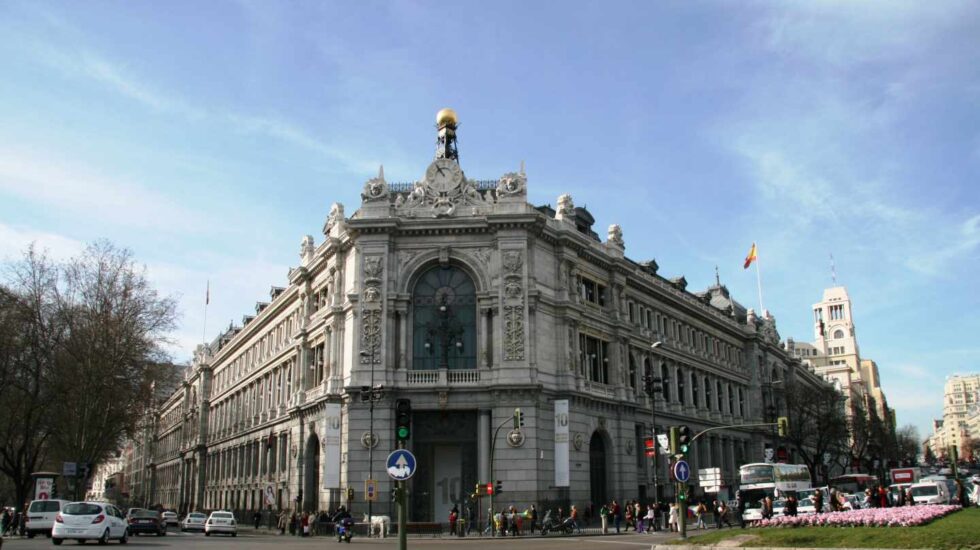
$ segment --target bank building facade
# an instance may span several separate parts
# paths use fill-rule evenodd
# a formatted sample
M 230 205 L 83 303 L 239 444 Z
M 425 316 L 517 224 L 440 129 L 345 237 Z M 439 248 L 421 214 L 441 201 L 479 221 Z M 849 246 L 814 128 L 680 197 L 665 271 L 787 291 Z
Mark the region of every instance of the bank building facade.
M 626 238 L 615 224 L 600 239 L 590 213 L 563 194 L 554 207 L 529 205 L 524 168 L 491 181 L 469 179 L 462 170 L 456 148 L 456 114 L 445 108 L 437 117 L 436 156 L 420 180 L 410 184 L 387 183 L 383 171 L 363 185 L 360 208 L 348 216 L 343 205 L 332 205 L 320 238 L 303 237 L 297 266 L 256 310 L 197 351 L 180 389 L 159 405 L 155 416 L 147 500 L 176 510 L 326 510 L 349 504 L 358 517 L 366 511 L 365 479 L 379 481 L 374 513 L 395 515 L 384 459 L 396 448 L 395 403 L 407 399 L 412 430 L 405 446 L 418 458 L 415 473 L 408 483 L 410 521 L 445 521 L 452 506 L 469 499 L 477 482 L 501 481 L 495 506 L 597 506 L 612 499 L 671 497 L 673 492 L 663 456 L 656 469 L 642 448 L 654 422 L 661 434 L 668 426 L 686 424 L 695 432 L 715 426 L 772 422 L 785 407 L 780 382 L 823 383 L 820 378 L 781 348 L 773 317 L 742 308 L 719 283 L 701 292 L 688 291 L 685 279 L 660 276 L 656 261 L 633 261 L 626 256 Z M 689 452 L 693 468 L 721 467 L 726 488 L 736 483 L 739 464 L 763 461 L 777 443 L 774 430 L 755 427 L 710 431 Z M 649 373 L 660 381 L 652 398 L 645 390 L 643 377 Z M 525 427 L 513 430 L 514 409 L 523 411 Z M 695 495 L 710 489 L 693 481 Z

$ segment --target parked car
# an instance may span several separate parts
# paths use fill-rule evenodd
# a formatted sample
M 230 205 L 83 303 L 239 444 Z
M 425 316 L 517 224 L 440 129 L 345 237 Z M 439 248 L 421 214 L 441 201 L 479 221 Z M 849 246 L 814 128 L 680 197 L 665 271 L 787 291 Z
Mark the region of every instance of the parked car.
M 29 538 L 33 538 L 36 534 L 43 534 L 50 537 L 57 515 L 69 501 L 57 499 L 48 499 L 46 500 L 35 500 L 30 503 L 25 521 L 25 530 Z
M 914 504 L 918 505 L 923 504 L 950 504 L 950 495 L 947 487 L 944 481 L 927 481 L 910 485 L 910 489 L 912 493 Z
M 52 542 L 56 545 L 60 545 L 65 539 L 73 539 L 81 543 L 87 540 L 98 540 L 100 544 L 106 544 L 111 539 L 117 539 L 121 543 L 126 544 L 128 535 L 128 528 L 122 511 L 110 504 L 98 502 L 72 502 L 65 505 L 56 517 L 54 526 L 51 533 Z
M 152 510 L 141 509 L 135 511 L 129 516 L 128 521 L 129 530 L 131 534 L 154 534 L 158 536 L 165 536 L 167 533 L 167 525 L 162 515 Z
M 190 531 L 194 530 L 203 531 L 205 530 L 205 523 L 208 517 L 204 514 L 199 512 L 192 512 L 187 515 L 180 524 L 181 531 Z
M 166 524 L 175 526 L 179 525 L 179 521 L 178 516 L 175 512 L 171 511 L 165 511 L 161 513 Z
M 130 508 L 127 510 L 126 517 L 127 519 L 133 516 L 134 513 L 139 511 L 146 510 L 143 508 L 137 508 L 133 507 L 135 508 Z
M 234 537 L 237 536 L 237 528 L 234 516 L 230 511 L 213 511 L 209 516 L 205 524 L 205 535 L 209 536 L 213 533 L 222 533 L 229 534 Z

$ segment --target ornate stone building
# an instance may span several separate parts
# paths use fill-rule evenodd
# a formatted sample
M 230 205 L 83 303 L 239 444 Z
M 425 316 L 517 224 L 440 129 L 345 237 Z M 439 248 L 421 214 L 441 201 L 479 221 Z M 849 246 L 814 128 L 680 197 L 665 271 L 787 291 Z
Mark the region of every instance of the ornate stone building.
M 364 513 L 364 480 L 379 479 L 380 496 L 374 510 L 393 514 L 384 459 L 394 448 L 394 400 L 409 399 L 412 410 L 411 448 L 419 464 L 409 484 L 412 521 L 443 520 L 453 505 L 468 497 L 477 481 L 501 480 L 504 489 L 496 504 L 600 503 L 613 498 L 653 498 L 657 479 L 661 496 L 672 494 L 663 462 L 656 475 L 641 445 L 650 430 L 654 403 L 642 389 L 644 372 L 664 380 L 655 403 L 658 428 L 687 423 L 695 433 L 708 427 L 773 421 L 782 407 L 779 381 L 824 382 L 781 348 L 774 318 L 741 308 L 720 283 L 699 294 L 688 290 L 685 278 L 665 279 L 655 261 L 634 261 L 625 256 L 627 242 L 619 226 L 610 225 L 603 241 L 594 230 L 592 215 L 563 194 L 555 207 L 529 205 L 524 169 L 487 182 L 467 178 L 457 161 L 454 112 L 439 112 L 436 157 L 419 181 L 409 184 L 388 183 L 382 171 L 364 185 L 360 207 L 348 217 L 342 204 L 333 204 L 319 240 L 302 238 L 298 266 L 289 271 L 287 286 L 271 288 L 269 300 L 197 352 L 182 388 L 159 409 L 155 462 L 156 498 L 168 508 L 253 510 L 258 507 L 324 509 L 347 503 L 346 488 L 354 488 L 354 513 Z M 709 433 L 692 447 L 693 468 L 721 467 L 728 482 L 735 481 L 740 463 L 764 460 L 765 448 L 773 446 L 773 429 L 733 428 Z M 520 435 L 507 436 L 516 406 L 523 410 L 527 424 Z M 507 427 L 494 441 L 497 426 Z

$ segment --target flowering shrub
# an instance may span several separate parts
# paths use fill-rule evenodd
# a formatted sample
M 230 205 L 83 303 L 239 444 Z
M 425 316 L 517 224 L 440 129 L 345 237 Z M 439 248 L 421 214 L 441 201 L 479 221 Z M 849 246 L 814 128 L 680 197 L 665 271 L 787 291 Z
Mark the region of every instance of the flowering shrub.
M 903 507 L 862 509 L 831 513 L 802 515 L 794 517 L 782 516 L 768 520 L 763 520 L 754 524 L 758 527 L 792 527 L 815 526 L 848 527 L 860 526 L 873 527 L 906 527 L 923 525 L 960 509 L 960 506 L 946 505 L 920 505 Z

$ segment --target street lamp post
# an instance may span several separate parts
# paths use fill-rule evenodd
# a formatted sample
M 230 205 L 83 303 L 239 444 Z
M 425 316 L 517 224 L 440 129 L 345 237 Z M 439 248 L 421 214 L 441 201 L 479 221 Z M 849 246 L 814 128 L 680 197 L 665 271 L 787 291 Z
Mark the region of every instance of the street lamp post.
M 656 393 L 657 385 L 663 381 L 655 375 L 655 364 L 651 362 L 650 371 L 647 375 L 648 379 L 647 384 L 648 394 L 651 399 L 651 418 L 652 426 L 651 430 L 652 434 L 654 447 L 653 464 L 653 476 L 654 488 L 653 495 L 655 503 L 659 503 L 658 456 L 659 444 L 657 439 L 656 416 Z M 662 341 L 656 341 L 651 346 L 651 350 L 655 350 L 662 346 Z
M 371 350 L 362 350 L 359 354 L 363 357 L 368 357 L 370 362 L 370 386 L 366 392 L 362 386 L 361 397 L 361 401 L 369 401 L 369 435 L 367 443 L 368 447 L 368 480 L 373 480 L 373 450 L 377 440 L 374 431 L 374 402 L 382 398 L 382 387 L 375 387 L 374 380 L 375 348 L 372 344 Z M 370 522 L 373 516 L 373 500 L 366 498 L 368 505 L 368 521 Z

